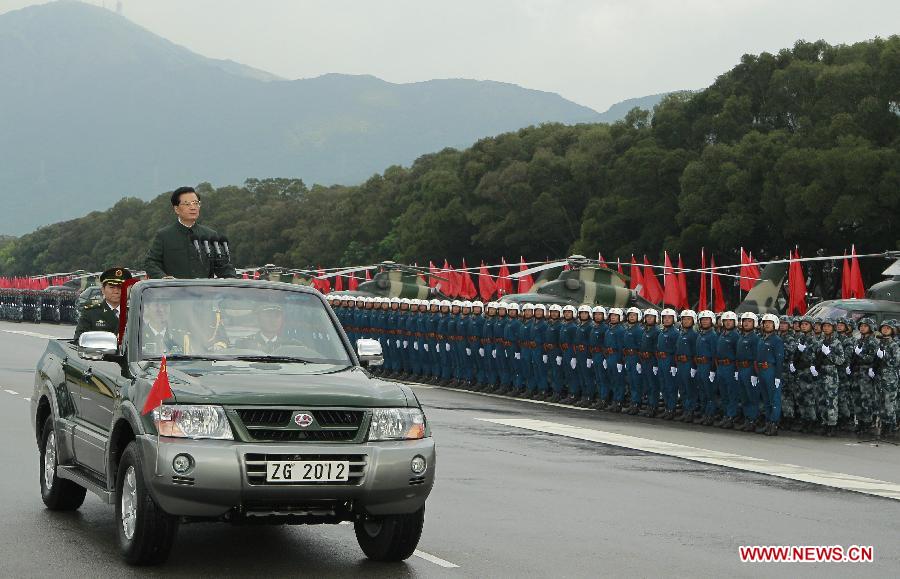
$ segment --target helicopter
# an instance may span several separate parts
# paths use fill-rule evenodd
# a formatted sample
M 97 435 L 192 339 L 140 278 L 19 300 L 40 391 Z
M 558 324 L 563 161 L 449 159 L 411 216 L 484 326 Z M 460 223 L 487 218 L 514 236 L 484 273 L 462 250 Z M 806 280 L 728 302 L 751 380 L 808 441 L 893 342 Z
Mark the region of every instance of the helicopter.
M 415 299 L 449 299 L 437 288 L 432 288 L 426 283 L 424 275 L 447 283 L 447 278 L 432 274 L 426 268 L 397 263 L 393 261 L 387 260 L 376 264 L 365 266 L 349 268 L 329 273 L 323 276 L 318 276 L 318 279 L 326 279 L 362 271 L 381 270 L 374 274 L 373 279 L 360 283 L 357 290 L 334 292 L 343 295 L 367 297 L 391 297 Z
M 871 317 L 879 324 L 885 320 L 900 318 L 900 252 L 890 251 L 884 254 L 885 258 L 897 260 L 881 273 L 889 278 L 871 286 L 867 291 L 863 299 L 848 299 L 826 300 L 814 305 L 806 314 L 816 318 L 837 318 L 846 317 L 855 322 L 864 317 Z

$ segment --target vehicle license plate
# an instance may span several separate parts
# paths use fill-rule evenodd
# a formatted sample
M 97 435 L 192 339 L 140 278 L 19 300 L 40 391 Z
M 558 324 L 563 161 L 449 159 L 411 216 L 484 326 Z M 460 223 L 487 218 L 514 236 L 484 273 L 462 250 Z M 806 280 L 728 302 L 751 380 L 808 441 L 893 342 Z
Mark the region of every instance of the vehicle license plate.
M 267 482 L 348 482 L 349 461 L 268 461 L 267 466 Z

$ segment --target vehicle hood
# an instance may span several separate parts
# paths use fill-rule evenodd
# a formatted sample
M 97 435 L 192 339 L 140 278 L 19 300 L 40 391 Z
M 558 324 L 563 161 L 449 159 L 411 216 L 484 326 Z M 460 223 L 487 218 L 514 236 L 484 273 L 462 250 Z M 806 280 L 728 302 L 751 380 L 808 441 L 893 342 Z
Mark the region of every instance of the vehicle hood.
M 167 369 L 170 386 L 177 403 L 186 404 L 325 406 L 356 407 L 372 407 L 409 406 L 410 403 L 399 385 L 374 378 L 358 367 L 336 369 L 332 366 L 324 366 L 322 372 L 310 371 L 302 373 L 280 372 L 274 369 L 256 370 L 245 368 L 215 368 L 209 371 L 200 371 L 195 368 L 179 369 L 176 364 L 169 363 Z M 142 377 L 152 383 L 157 375 L 159 366 L 151 365 Z

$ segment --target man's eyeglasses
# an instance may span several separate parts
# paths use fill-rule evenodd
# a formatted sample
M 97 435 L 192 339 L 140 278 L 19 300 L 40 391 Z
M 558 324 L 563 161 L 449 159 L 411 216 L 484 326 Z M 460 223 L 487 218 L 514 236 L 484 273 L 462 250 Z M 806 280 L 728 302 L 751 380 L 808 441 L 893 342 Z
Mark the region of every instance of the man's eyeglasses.
M 179 203 L 180 206 L 189 207 L 201 207 L 201 202 L 199 201 L 191 201 L 187 202 L 183 202 Z

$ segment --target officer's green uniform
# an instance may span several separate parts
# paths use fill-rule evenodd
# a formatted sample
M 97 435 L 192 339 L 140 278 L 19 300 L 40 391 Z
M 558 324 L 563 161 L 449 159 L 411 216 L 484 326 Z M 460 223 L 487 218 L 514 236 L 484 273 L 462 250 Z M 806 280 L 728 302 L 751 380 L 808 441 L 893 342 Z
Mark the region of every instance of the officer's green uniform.
M 186 354 L 190 348 L 190 337 L 186 332 L 179 330 L 168 328 L 159 331 L 155 330 L 145 323 L 142 327 L 142 341 L 141 345 L 142 353 L 146 356 L 160 356 L 164 354 Z
M 299 345 L 299 342 L 291 338 L 286 337 L 283 335 L 277 335 L 271 338 L 265 336 L 260 332 L 238 341 L 236 345 L 238 348 L 262 351 L 268 354 L 275 352 L 279 348 L 286 346 Z
M 76 329 L 74 337 L 77 341 L 82 333 L 92 331 L 102 331 L 118 333 L 119 325 L 119 319 L 115 310 L 111 308 L 104 299 L 98 304 L 89 304 L 82 309 Z M 126 280 L 131 279 L 131 274 L 126 268 L 116 267 L 104 271 L 100 277 L 101 285 L 121 285 Z
M 220 235 L 214 230 L 198 223 L 189 228 L 177 222 L 157 231 L 145 258 L 144 267 L 149 278 L 161 278 L 167 276 L 184 279 L 219 277 L 237 277 L 236 272 L 229 259 L 209 259 L 203 241 L 217 239 Z M 193 242 L 194 237 L 198 240 L 199 253 Z M 216 253 L 210 241 L 212 254 Z

